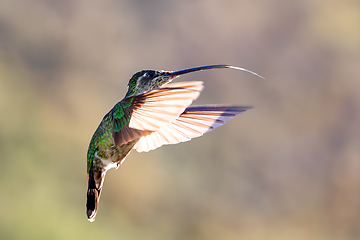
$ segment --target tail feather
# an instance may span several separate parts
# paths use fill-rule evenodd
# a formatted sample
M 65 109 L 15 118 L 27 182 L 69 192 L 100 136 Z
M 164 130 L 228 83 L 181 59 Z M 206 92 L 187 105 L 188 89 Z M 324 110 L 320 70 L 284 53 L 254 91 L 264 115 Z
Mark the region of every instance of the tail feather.
M 86 211 L 89 222 L 93 222 L 97 213 L 99 202 L 102 186 L 103 180 L 104 182 L 105 173 L 97 172 L 94 173 L 93 169 L 91 168 L 88 175 L 88 186 L 87 197 L 87 201 L 86 205 L 87 211 Z

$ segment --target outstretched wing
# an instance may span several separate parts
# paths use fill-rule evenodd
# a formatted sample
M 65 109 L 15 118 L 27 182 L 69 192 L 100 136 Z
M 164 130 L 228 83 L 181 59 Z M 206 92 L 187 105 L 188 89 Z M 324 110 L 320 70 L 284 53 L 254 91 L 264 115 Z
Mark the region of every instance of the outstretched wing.
M 141 137 L 138 143 L 133 147 L 139 152 L 146 152 L 154 149 L 166 144 L 175 144 L 181 142 L 189 141 L 191 139 L 202 135 L 213 130 L 213 129 L 222 125 L 228 120 L 245 111 L 253 107 L 235 106 L 199 106 L 195 107 L 189 107 L 174 121 L 167 125 L 165 125 L 156 131 L 148 135 Z
M 190 82 L 184 82 L 169 84 L 165 87 L 156 89 L 125 98 L 112 109 L 114 137 L 116 145 L 120 146 L 133 140 L 150 134 L 154 132 L 176 120 L 179 116 L 199 95 L 203 87 L 203 82 L 199 81 L 194 81 Z

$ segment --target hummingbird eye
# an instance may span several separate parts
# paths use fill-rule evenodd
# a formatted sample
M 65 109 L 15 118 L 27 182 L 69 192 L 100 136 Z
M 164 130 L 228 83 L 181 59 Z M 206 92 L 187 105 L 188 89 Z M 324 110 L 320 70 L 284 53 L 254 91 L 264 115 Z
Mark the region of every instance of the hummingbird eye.
M 154 71 L 149 71 L 144 75 L 149 78 L 155 77 L 153 76 L 155 75 Z

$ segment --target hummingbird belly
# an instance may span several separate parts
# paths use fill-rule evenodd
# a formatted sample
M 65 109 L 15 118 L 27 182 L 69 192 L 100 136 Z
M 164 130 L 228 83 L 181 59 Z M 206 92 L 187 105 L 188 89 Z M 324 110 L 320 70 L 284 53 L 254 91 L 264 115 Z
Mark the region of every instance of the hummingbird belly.
M 119 166 L 119 162 L 113 160 L 116 160 L 112 158 L 111 157 L 107 159 L 101 158 L 98 154 L 98 152 L 95 152 L 94 157 L 95 159 L 99 160 L 99 161 L 102 166 L 102 167 L 105 171 L 105 172 L 112 168 L 116 168 L 116 170 Z
M 94 155 L 95 162 L 94 163 L 106 172 L 107 171 L 112 168 L 116 168 L 117 169 L 124 161 L 126 157 L 132 149 L 133 147 L 139 139 L 134 139 L 134 140 L 127 143 L 119 147 L 111 146 L 107 148 L 101 148 L 99 153 L 97 150 Z

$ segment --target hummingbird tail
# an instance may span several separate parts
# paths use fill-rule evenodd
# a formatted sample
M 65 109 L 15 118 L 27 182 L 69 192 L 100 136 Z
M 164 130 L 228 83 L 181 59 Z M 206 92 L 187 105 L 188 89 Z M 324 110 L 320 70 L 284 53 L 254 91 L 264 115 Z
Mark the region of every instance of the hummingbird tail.
M 87 201 L 86 205 L 87 211 L 86 211 L 89 222 L 93 222 L 97 213 L 100 196 L 102 187 L 102 184 L 104 180 L 105 174 L 103 173 L 93 172 L 92 168 L 91 168 L 88 175 L 88 186 L 87 197 Z

